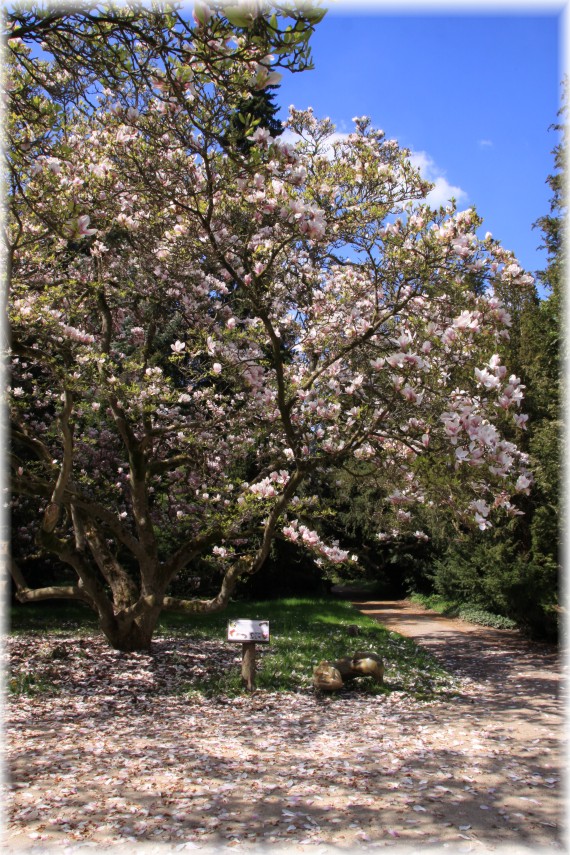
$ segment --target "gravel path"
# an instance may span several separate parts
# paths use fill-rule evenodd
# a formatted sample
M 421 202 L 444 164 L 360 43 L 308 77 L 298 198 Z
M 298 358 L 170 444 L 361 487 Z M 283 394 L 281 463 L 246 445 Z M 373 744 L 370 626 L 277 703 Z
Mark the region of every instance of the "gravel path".
M 347 691 L 337 698 L 319 697 L 311 691 L 286 694 L 259 693 L 247 698 L 209 700 L 172 694 L 171 685 L 186 653 L 195 669 L 197 656 L 229 656 L 226 644 L 206 650 L 191 647 L 192 640 L 161 640 L 153 654 L 117 654 L 98 639 L 68 639 L 64 652 L 52 650 L 49 638 L 30 649 L 28 641 L 10 641 L 15 661 L 44 661 L 61 670 L 66 689 L 56 696 L 19 697 L 6 707 L 5 724 L 9 772 L 5 850 L 66 853 L 107 849 L 148 853 L 173 851 L 347 852 L 394 847 L 394 853 L 481 852 L 529 853 L 566 851 L 562 841 L 561 745 L 562 711 L 558 693 L 560 667 L 553 649 L 525 643 L 515 634 L 447 620 L 405 603 L 358 602 L 355 606 L 384 624 L 425 644 L 458 675 L 456 695 L 424 703 L 399 690 L 380 697 Z

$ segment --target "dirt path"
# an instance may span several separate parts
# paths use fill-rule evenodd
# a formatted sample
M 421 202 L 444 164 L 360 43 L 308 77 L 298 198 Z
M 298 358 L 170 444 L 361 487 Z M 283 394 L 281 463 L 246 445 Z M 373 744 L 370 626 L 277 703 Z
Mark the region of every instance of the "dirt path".
M 471 711 L 447 709 L 446 728 L 458 720 L 470 719 L 480 728 L 508 734 L 511 756 L 524 758 L 536 764 L 536 769 L 545 768 L 547 773 L 559 772 L 566 747 L 564 705 L 562 678 L 563 666 L 558 649 L 553 645 L 528 641 L 516 631 L 497 629 L 476 625 L 460 619 L 447 618 L 408 600 L 390 601 L 352 600 L 355 608 L 393 631 L 413 639 L 459 676 L 469 680 L 473 688 L 469 699 Z M 543 820 L 560 826 L 563 820 L 559 793 L 551 792 L 552 797 L 542 798 L 538 806 L 544 814 Z
M 503 721 L 521 739 L 538 738 L 558 728 L 562 735 L 563 707 L 561 695 L 561 662 L 558 649 L 553 645 L 527 641 L 516 631 L 490 628 L 442 616 L 408 600 L 394 601 L 353 601 L 354 606 L 360 611 L 390 629 L 413 639 L 427 649 L 458 675 L 474 681 L 479 689 L 472 699 L 482 714 L 494 721 Z
M 180 660 L 192 650 L 191 639 L 161 639 L 152 654 L 117 654 L 98 640 L 68 639 L 64 659 L 55 657 L 48 638 L 36 650 L 23 641 L 11 640 L 12 653 L 27 661 L 37 655 L 65 670 L 66 691 L 56 696 L 20 697 L 6 708 L 8 789 L 6 851 L 74 853 L 89 847 L 129 852 L 224 851 L 339 853 L 394 847 L 394 853 L 551 853 L 565 851 L 562 836 L 561 748 L 562 718 L 559 665 L 551 648 L 526 644 L 515 634 L 447 620 L 406 603 L 358 602 L 356 608 L 428 647 L 459 675 L 457 692 L 430 702 L 418 702 L 409 693 L 396 691 L 376 697 L 347 691 L 336 697 L 320 697 L 311 692 L 282 694 L 262 693 L 246 698 L 210 699 L 174 695 L 169 681 L 179 677 Z M 216 655 L 229 655 L 222 643 Z

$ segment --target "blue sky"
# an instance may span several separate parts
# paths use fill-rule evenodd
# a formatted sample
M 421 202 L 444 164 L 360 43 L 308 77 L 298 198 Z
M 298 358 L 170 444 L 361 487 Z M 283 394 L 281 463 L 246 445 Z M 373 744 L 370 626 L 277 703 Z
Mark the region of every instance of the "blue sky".
M 545 254 L 537 249 L 542 236 L 531 224 L 548 211 L 550 192 L 545 180 L 553 168 L 552 151 L 559 137 L 548 127 L 557 120 L 564 69 L 562 59 L 562 7 L 520 8 L 493 13 L 483 8 L 453 13 L 448 9 L 406 9 L 403 2 L 399 8 L 344 6 L 331 10 L 317 27 L 312 42 L 314 70 L 284 77 L 277 98 L 284 119 L 289 103 L 299 108 L 313 107 L 317 117 L 330 116 L 340 132 L 352 130 L 352 116 L 369 114 L 375 126 L 414 152 L 415 159 L 429 179 L 438 181 L 438 196 L 456 195 L 459 210 L 474 205 L 484 219 L 483 232 L 489 231 L 514 253 L 530 273 L 545 266 Z

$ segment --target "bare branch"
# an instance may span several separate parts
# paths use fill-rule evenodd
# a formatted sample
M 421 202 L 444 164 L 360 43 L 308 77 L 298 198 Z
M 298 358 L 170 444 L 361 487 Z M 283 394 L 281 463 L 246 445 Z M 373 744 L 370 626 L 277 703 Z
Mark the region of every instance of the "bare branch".
M 22 603 L 26 602 L 53 599 L 72 599 L 82 601 L 93 607 L 93 602 L 84 589 L 79 586 L 48 586 L 41 588 L 33 589 L 29 588 L 26 580 L 18 564 L 12 559 L 10 559 L 10 574 L 14 582 L 16 589 L 16 598 Z
M 163 608 L 170 611 L 180 611 L 194 614 L 203 613 L 212 613 L 221 611 L 226 607 L 240 577 L 242 570 L 239 565 L 235 565 L 227 571 L 223 579 L 219 593 L 213 598 L 206 600 L 188 600 L 169 597 L 164 597 L 162 603 Z
M 19 589 L 16 593 L 16 597 L 20 603 L 53 599 L 70 599 L 84 602 L 93 608 L 93 602 L 84 590 L 78 586 L 52 586 L 36 589 Z
M 119 608 L 126 606 L 138 597 L 137 587 L 126 571 L 111 553 L 97 527 L 92 520 L 83 521 L 83 529 L 92 554 L 101 573 L 111 588 L 115 605 Z

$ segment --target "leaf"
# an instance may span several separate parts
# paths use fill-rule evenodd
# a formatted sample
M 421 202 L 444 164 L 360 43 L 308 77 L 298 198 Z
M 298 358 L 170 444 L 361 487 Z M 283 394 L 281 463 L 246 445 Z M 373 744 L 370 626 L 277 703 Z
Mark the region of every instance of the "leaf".
M 321 21 L 327 13 L 326 9 L 311 8 L 304 10 L 304 15 L 307 20 L 313 25 L 315 25 Z
M 222 11 L 225 16 L 232 25 L 242 28 L 248 28 L 252 26 L 253 21 L 250 13 L 245 13 L 240 7 L 232 6 L 227 7 L 223 7 Z

